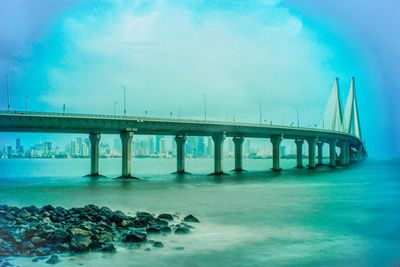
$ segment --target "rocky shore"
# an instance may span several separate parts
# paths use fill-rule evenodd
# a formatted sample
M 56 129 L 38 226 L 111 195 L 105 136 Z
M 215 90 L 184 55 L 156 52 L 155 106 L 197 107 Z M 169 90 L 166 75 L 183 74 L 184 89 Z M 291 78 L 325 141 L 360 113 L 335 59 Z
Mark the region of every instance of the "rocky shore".
M 40 208 L 33 206 L 19 208 L 0 204 L 0 266 L 9 266 L 5 258 L 11 256 L 25 256 L 34 257 L 33 261 L 45 261 L 50 264 L 54 264 L 60 261 L 57 254 L 64 253 L 82 253 L 92 251 L 111 253 L 116 252 L 116 245 L 139 247 L 144 244 L 149 244 L 156 248 L 163 248 L 163 243 L 155 240 L 159 235 L 172 234 L 189 234 L 194 224 L 200 222 L 193 214 L 180 219 L 177 214 L 162 214 L 156 215 L 145 212 L 137 212 L 134 216 L 130 216 L 121 211 L 113 211 L 106 207 L 99 207 L 95 205 L 88 205 L 83 207 L 67 209 L 48 205 Z

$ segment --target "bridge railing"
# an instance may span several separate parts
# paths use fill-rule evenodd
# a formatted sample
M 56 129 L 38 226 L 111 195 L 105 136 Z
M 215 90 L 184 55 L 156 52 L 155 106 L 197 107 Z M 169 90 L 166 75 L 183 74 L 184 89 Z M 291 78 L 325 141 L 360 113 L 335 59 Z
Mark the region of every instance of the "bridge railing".
M 96 114 L 71 113 L 49 112 L 16 111 L 15 111 L 0 110 L 0 114 L 9 115 L 20 115 L 37 116 L 56 117 L 79 118 L 104 119 L 133 120 L 139 122 L 145 121 L 156 122 L 184 123 L 199 124 L 217 125 L 232 126 L 242 126 L 270 128 L 274 128 L 278 127 L 282 129 L 294 129 L 308 131 L 312 130 L 315 131 L 328 132 L 342 134 L 349 134 L 346 132 L 318 128 L 308 127 L 296 127 L 284 125 L 274 124 L 246 123 L 248 122 L 234 122 L 222 121 L 210 120 L 188 119 L 180 119 L 170 118 L 156 117 L 138 116 L 118 115 Z

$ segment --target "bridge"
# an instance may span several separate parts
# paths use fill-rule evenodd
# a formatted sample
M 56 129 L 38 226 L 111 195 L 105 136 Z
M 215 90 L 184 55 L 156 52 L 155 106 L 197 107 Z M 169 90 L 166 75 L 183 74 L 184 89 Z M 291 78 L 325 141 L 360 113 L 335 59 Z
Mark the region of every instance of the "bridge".
M 214 174 L 223 174 L 223 145 L 225 138 L 233 138 L 235 157 L 235 171 L 243 171 L 242 152 L 244 138 L 269 138 L 272 144 L 272 168 L 275 172 L 280 170 L 280 147 L 283 139 L 289 139 L 295 141 L 297 154 L 297 167 L 303 168 L 303 146 L 305 141 L 308 146 L 308 168 L 312 169 L 323 164 L 323 148 L 325 144 L 329 145 L 329 166 L 334 167 L 338 165 L 347 166 L 352 161 L 362 160 L 366 155 L 365 147 L 361 137 L 361 133 L 355 89 L 355 82 L 353 77 L 344 116 L 340 99 L 338 79 L 335 80 L 332 96 L 333 109 L 331 125 L 328 129 L 324 129 L 271 125 L 248 123 L 198 120 L 155 118 L 147 117 L 61 113 L 37 112 L 0 111 L 0 132 L 30 132 L 53 133 L 81 133 L 89 134 L 90 145 L 91 171 L 90 175 L 95 176 L 99 175 L 99 145 L 102 134 L 119 134 L 122 142 L 122 168 L 121 177 L 132 177 L 131 166 L 132 151 L 131 146 L 134 135 L 166 135 L 175 136 L 177 152 L 177 173 L 185 173 L 185 143 L 188 136 L 211 136 L 214 143 Z M 340 155 L 336 151 L 336 147 L 340 147 Z

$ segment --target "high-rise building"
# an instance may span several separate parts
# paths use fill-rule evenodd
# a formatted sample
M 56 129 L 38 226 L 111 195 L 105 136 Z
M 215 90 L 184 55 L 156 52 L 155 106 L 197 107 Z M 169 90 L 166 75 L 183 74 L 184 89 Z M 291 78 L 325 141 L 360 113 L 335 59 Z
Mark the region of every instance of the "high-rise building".
M 12 146 L 6 146 L 6 153 L 9 159 L 10 158 L 12 157 Z
M 16 147 L 15 152 L 18 153 L 23 153 L 24 150 L 22 145 L 21 144 L 21 140 L 22 139 L 18 138 L 16 140 Z
M 206 149 L 207 153 L 206 152 L 207 156 L 208 157 L 212 157 L 213 153 L 213 149 L 214 151 L 213 147 L 213 145 L 214 147 L 213 142 L 211 137 L 207 137 L 207 151 Z
M 198 156 L 202 157 L 206 157 L 206 150 L 205 141 L 205 137 L 199 137 L 198 140 L 198 149 L 197 147 Z
M 122 143 L 120 138 L 115 138 L 113 144 L 113 150 L 114 154 L 117 154 L 118 155 L 122 153 Z
M 161 147 L 160 149 L 161 143 L 161 139 L 162 141 L 163 137 L 164 136 L 156 135 L 155 146 L 155 150 L 156 154 L 159 154 L 161 151 Z
M 161 154 L 165 155 L 167 152 L 166 144 L 166 140 L 167 139 L 163 138 L 161 139 L 160 140 L 160 154 Z
M 156 152 L 155 151 L 154 139 L 151 135 L 148 140 L 149 146 L 149 154 L 152 155 Z
M 43 145 L 43 154 L 46 155 L 50 155 L 52 151 L 52 142 L 47 141 L 49 142 L 44 142 Z

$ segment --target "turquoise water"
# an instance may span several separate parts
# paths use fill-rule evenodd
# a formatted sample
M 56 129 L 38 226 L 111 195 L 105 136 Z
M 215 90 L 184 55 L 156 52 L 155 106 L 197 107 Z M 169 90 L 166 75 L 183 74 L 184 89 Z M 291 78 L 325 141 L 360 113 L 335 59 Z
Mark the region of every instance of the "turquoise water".
M 282 164 L 285 169 L 280 174 L 269 171 L 271 160 L 244 160 L 244 167 L 250 171 L 239 174 L 229 172 L 230 176 L 206 176 L 212 171 L 213 163 L 211 159 L 187 159 L 187 169 L 192 174 L 183 176 L 171 174 L 175 169 L 175 159 L 135 159 L 132 166 L 135 175 L 143 179 L 139 181 L 115 179 L 120 173 L 120 159 L 101 159 L 100 172 L 109 177 L 96 179 L 81 177 L 89 172 L 89 159 L 31 160 L 16 160 L 0 160 L 0 203 L 19 206 L 52 204 L 67 207 L 80 206 L 92 203 L 132 213 L 140 209 L 154 213 L 177 212 L 183 215 L 192 213 L 202 221 L 189 236 L 178 236 L 172 235 L 156 238 L 165 244 L 165 248 L 148 251 L 144 248 L 129 250 L 120 247 L 114 256 L 95 253 L 84 254 L 75 257 L 61 256 L 62 262 L 56 266 L 77 266 L 83 264 L 87 266 L 176 266 L 400 266 L 400 161 L 382 161 L 368 160 L 345 169 L 332 170 L 325 167 L 312 171 L 306 169 L 300 170 L 293 168 L 295 161 L 283 159 Z M 25 266 L 42 266 L 27 259 L 16 259 L 15 262 Z M 233 159 L 226 159 L 225 170 L 233 169 Z M 184 247 L 183 251 L 175 248 Z

